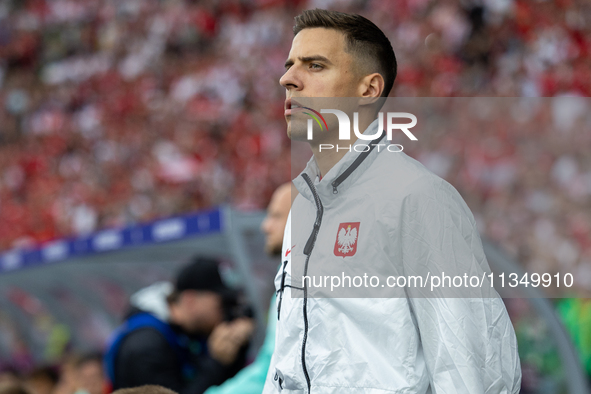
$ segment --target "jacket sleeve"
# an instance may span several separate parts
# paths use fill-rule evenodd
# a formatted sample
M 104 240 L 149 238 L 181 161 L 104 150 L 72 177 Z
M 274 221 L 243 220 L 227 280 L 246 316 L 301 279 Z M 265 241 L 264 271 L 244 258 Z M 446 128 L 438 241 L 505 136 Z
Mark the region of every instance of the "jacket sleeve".
M 412 314 L 420 336 L 421 348 L 430 377 L 430 383 L 433 394 L 469 394 L 518 393 L 520 389 L 521 373 L 514 330 L 503 302 L 494 289 L 485 290 L 465 288 L 459 293 L 455 289 L 440 287 L 431 289 L 429 285 L 426 289 L 407 289 Z M 403 265 L 406 275 L 463 277 L 467 275 L 482 278 L 489 270 L 473 217 L 464 201 L 452 186 L 443 181 L 439 182 L 415 184 L 403 202 L 400 217 L 400 231 Z
M 270 305 L 265 340 L 254 362 L 242 370 L 234 377 L 228 380 L 219 386 L 212 387 L 207 390 L 205 394 L 231 394 L 235 393 L 248 394 L 260 394 L 263 390 L 275 343 L 275 327 L 276 323 L 275 296 Z

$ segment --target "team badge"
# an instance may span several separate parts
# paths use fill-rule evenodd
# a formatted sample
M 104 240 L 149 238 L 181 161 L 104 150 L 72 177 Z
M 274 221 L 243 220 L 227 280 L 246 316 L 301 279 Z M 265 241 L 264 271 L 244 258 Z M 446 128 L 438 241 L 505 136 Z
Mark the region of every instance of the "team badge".
M 349 222 L 347 223 L 341 223 L 337 231 L 337 236 L 335 244 L 334 251 L 335 256 L 343 257 L 355 255 L 357 248 L 357 243 L 359 231 L 360 222 Z

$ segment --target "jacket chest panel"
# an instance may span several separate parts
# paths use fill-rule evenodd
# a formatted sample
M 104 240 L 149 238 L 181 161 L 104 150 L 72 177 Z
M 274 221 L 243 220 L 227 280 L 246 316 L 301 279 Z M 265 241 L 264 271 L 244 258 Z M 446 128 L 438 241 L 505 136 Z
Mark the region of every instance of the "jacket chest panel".
M 332 203 L 324 208 L 322 219 L 310 256 L 303 253 L 313 231 L 317 213 L 314 206 L 308 201 L 304 204 L 298 204 L 292 212 L 291 237 L 293 247 L 290 254 L 290 284 L 299 287 L 306 285 L 309 298 L 333 297 L 342 298 L 371 297 L 404 297 L 404 289 L 388 286 L 388 277 L 403 275 L 400 248 L 393 241 L 391 220 L 383 217 L 380 207 L 367 204 L 366 198 L 344 200 L 342 204 Z

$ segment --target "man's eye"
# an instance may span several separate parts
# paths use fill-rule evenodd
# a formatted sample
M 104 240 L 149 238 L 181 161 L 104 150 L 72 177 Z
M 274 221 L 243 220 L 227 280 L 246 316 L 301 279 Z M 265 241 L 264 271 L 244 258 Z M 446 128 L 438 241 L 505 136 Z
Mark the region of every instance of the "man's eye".
M 310 66 L 310 68 L 315 69 L 321 69 L 323 68 L 322 65 L 314 63 L 313 62 Z

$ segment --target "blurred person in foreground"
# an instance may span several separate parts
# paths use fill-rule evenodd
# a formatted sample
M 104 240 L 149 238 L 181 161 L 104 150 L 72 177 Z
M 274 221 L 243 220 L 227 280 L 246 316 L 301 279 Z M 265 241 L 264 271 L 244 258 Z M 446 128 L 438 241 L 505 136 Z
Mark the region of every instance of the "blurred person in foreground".
M 90 353 L 81 356 L 76 365 L 76 381 L 77 389 L 76 394 L 105 394 L 106 382 L 103 365 L 103 355 L 100 353 Z
M 59 380 L 52 394 L 72 394 L 76 392 L 78 388 L 79 377 L 78 376 L 78 366 L 83 357 L 76 353 L 69 353 L 64 355 L 64 356 L 60 363 Z
M 59 374 L 59 379 L 51 394 L 104 394 L 108 388 L 103 363 L 103 355 L 99 352 L 92 352 L 83 354 L 74 353 L 66 355 L 60 363 Z
M 145 385 L 138 387 L 123 389 L 119 389 L 111 394 L 178 394 L 171 390 L 157 385 Z
M 221 385 L 209 388 L 205 394 L 231 394 L 235 393 L 246 394 L 258 394 L 262 392 L 274 348 L 275 340 L 276 308 L 275 296 L 270 303 L 265 341 L 260 349 L 254 362 L 242 370 L 234 377 L 228 380 Z M 281 258 L 283 235 L 292 200 L 292 184 L 289 182 L 278 187 L 275 191 L 268 206 L 266 216 L 261 225 L 261 229 L 266 236 L 265 243 L 265 249 L 268 254 L 273 257 Z
M 428 296 L 406 284 L 392 290 L 376 288 L 374 293 L 349 285 L 348 293 L 341 297 L 304 279 L 309 273 L 332 267 L 339 276 L 367 272 L 385 282 L 388 276 L 439 274 L 488 273 L 489 269 L 472 214 L 459 194 L 451 185 L 399 150 L 375 149 L 377 145 L 390 146 L 384 130 L 379 129 L 377 115 L 392 87 L 396 74 L 396 61 L 390 41 L 375 24 L 361 16 L 316 9 L 304 12 L 295 18 L 294 37 L 280 84 L 286 89 L 285 113 L 288 135 L 292 140 L 309 142 L 313 154 L 305 169 L 293 182 L 299 193 L 293 203 L 286 227 L 282 253 L 287 263 L 275 278 L 279 305 L 275 348 L 263 393 L 365 394 L 392 393 L 516 394 L 520 389 L 521 374 L 515 334 L 503 301 L 493 289 L 483 297 L 449 297 L 438 288 Z M 358 114 L 358 128 L 367 140 L 360 139 L 355 142 L 356 149 L 320 150 L 320 143 L 335 146 L 341 143 L 335 116 L 326 116 L 329 125 L 309 139 L 304 122 L 293 122 L 305 108 L 296 100 L 311 97 L 348 98 L 349 111 Z
M 199 257 L 179 272 L 174 286 L 168 282 L 160 282 L 141 290 L 130 298 L 132 309 L 124 323 L 113 335 L 105 359 L 106 371 L 114 390 L 145 385 L 159 385 L 183 394 L 201 394 L 210 386 L 220 384 L 245 366 L 247 346 L 254 327 L 251 310 L 240 301 L 237 291 L 226 286 L 221 277 L 217 260 Z

